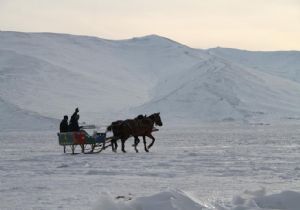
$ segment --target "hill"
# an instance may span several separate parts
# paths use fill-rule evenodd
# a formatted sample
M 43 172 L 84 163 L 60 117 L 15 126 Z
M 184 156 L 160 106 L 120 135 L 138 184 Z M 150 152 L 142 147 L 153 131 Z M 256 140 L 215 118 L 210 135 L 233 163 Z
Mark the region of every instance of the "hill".
M 194 49 L 163 37 L 153 35 L 125 40 L 109 40 L 86 36 L 78 36 L 66 34 L 6 32 L 0 32 L 0 95 L 1 103 L 5 104 L 6 110 L 13 110 L 15 106 L 24 113 L 35 113 L 35 116 L 59 119 L 66 114 L 70 115 L 75 107 L 80 107 L 81 121 L 99 124 L 106 124 L 117 119 L 123 119 L 141 113 L 149 114 L 160 111 L 164 120 L 170 123 L 185 122 L 211 122 L 234 121 L 248 122 L 266 120 L 297 119 L 300 115 L 300 99 L 299 52 L 251 52 L 232 49 L 218 48 L 206 50 Z M 3 117 L 2 122 L 10 122 Z

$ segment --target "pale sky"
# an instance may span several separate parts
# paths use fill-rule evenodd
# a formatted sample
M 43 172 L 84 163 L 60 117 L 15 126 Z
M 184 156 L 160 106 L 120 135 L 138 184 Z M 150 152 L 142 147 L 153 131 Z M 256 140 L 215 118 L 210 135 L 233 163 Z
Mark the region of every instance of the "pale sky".
M 209 48 L 218 46 L 254 50 L 300 50 L 300 0 L 0 0 L 0 30 L 5 31 L 46 32 L 67 33 L 81 35 L 89 35 L 109 39 L 124 39 L 152 34 L 161 35 L 195 48 Z

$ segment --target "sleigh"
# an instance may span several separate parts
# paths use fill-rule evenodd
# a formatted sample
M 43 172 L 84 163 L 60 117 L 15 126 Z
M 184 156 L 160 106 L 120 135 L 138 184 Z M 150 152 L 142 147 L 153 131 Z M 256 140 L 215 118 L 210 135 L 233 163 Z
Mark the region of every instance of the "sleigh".
M 63 146 L 63 150 L 65 154 L 66 153 L 68 148 L 70 148 L 72 154 L 75 154 L 75 151 L 78 146 L 80 148 L 82 153 L 98 153 L 102 151 L 108 147 L 112 145 L 111 144 L 112 137 L 107 138 L 106 133 L 95 133 L 92 135 L 88 134 L 85 130 L 81 130 L 77 132 L 71 132 L 57 133 L 58 137 L 59 145 Z

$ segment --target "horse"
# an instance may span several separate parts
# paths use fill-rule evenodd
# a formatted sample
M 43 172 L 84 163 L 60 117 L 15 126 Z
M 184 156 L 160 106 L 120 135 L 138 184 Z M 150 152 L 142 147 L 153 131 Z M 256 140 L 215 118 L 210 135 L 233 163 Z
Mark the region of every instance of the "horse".
M 155 125 L 162 126 L 163 124 L 160 117 L 160 113 L 155 113 L 149 116 L 138 117 L 134 119 L 129 119 L 122 121 L 123 120 L 116 121 L 111 123 L 111 125 L 107 127 L 107 131 L 112 131 L 114 137 L 111 144 L 112 145 L 112 149 L 115 153 L 117 149 L 117 140 L 121 138 L 122 146 L 122 150 L 125 154 L 125 142 L 129 137 L 133 136 L 135 140 L 135 142 L 133 146 L 135 147 L 135 151 L 138 152 L 137 147 L 138 144 L 140 140 L 137 138 L 140 136 L 144 137 L 143 138 L 145 152 L 149 152 L 149 150 L 153 145 L 155 141 L 155 139 L 151 134 Z M 152 139 L 152 141 L 147 147 L 146 143 L 146 139 L 145 138 L 146 136 Z
M 112 151 L 115 152 L 116 152 L 118 146 L 116 141 L 117 141 L 119 137 L 120 139 L 120 134 L 119 134 L 116 132 L 120 129 L 116 127 L 121 127 L 121 125 L 123 122 L 123 120 L 120 120 L 112 122 L 110 126 L 107 127 L 106 132 L 108 131 L 112 131 L 113 132 L 113 136 L 111 142 Z
M 113 133 L 113 137 L 111 141 L 111 145 L 113 153 L 114 152 L 116 152 L 118 147 L 117 140 L 119 140 L 120 139 L 122 143 L 122 151 L 125 152 L 125 146 L 124 144 L 126 140 L 130 137 L 131 137 L 130 132 L 128 129 L 128 125 L 127 127 L 124 123 L 131 119 L 126 119 L 128 120 L 120 120 L 112 122 L 110 126 L 107 127 L 107 131 L 112 131 Z M 136 140 L 134 141 L 140 141 L 138 140 L 134 139 Z

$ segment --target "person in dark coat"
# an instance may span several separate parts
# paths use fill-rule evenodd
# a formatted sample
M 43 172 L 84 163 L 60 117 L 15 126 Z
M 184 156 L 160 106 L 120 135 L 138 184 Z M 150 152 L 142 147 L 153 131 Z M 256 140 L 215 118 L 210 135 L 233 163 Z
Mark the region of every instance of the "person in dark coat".
M 79 131 L 80 129 L 78 122 L 79 118 L 79 114 L 78 116 L 79 109 L 77 108 L 76 107 L 75 111 L 71 117 L 69 127 L 69 131 Z
M 68 132 L 68 117 L 66 114 L 60 124 L 60 130 L 61 134 L 63 132 Z

